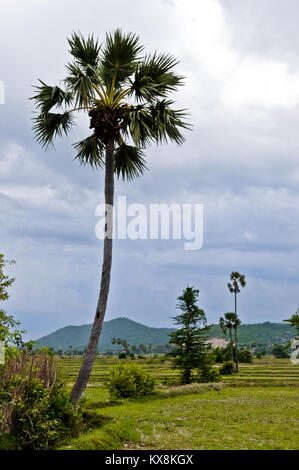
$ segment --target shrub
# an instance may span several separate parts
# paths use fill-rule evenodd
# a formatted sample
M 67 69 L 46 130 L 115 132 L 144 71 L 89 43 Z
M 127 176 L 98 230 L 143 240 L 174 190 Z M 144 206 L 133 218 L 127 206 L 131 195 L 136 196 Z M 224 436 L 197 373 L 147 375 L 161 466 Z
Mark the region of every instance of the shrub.
M 139 398 L 153 392 L 155 382 L 154 378 L 142 370 L 141 368 L 134 364 L 126 364 L 124 365 L 120 364 L 119 366 L 111 371 L 108 382 L 105 385 L 109 392 L 112 398 Z
M 118 358 L 121 359 L 126 359 L 127 358 L 127 354 L 123 352 L 121 353 L 119 353 Z
M 222 375 L 231 375 L 234 373 L 235 369 L 235 365 L 233 361 L 225 361 L 221 367 L 219 369 L 219 373 Z
M 199 378 L 199 382 L 203 383 L 218 382 L 220 379 L 220 375 L 218 370 L 210 367 L 204 367 L 200 372 Z
M 252 363 L 253 361 L 253 356 L 251 352 L 247 349 L 245 349 L 239 352 L 239 356 L 238 358 L 240 363 Z
M 75 408 L 64 385 L 56 376 L 55 358 L 46 354 L 32 357 L 23 352 L 18 359 L 11 359 L 6 365 L 0 381 L 0 409 L 2 420 L 1 427 L 5 437 L 4 441 L 14 443 L 15 448 L 21 450 L 44 450 L 54 448 L 57 443 L 65 438 L 77 435 L 82 423 L 82 418 L 80 408 Z
M 272 353 L 276 358 L 288 358 L 290 357 L 287 351 L 286 352 L 286 347 L 282 345 L 277 345 L 277 344 L 273 346 Z

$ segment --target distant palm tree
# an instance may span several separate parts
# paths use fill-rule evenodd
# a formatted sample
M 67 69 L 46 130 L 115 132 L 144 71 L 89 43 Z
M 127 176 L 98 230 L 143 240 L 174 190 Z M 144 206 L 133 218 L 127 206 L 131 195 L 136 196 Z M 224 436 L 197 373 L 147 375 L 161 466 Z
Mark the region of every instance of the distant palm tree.
M 110 283 L 112 255 L 113 216 L 112 211 L 114 196 L 114 174 L 124 179 L 130 180 L 142 174 L 146 168 L 143 149 L 152 143 L 162 144 L 170 141 L 179 144 L 183 142 L 182 130 L 190 127 L 185 121 L 186 114 L 184 110 L 173 110 L 173 101 L 168 99 L 168 94 L 176 90 L 182 83 L 182 77 L 172 71 L 178 62 L 171 55 L 165 54 L 142 55 L 143 49 L 138 37 L 131 33 L 125 34 L 119 28 L 113 33 L 108 33 L 103 47 L 90 35 L 86 40 L 79 34 L 74 33 L 69 40 L 70 52 L 74 60 L 67 65 L 68 74 L 64 81 L 65 88 L 47 85 L 41 81 L 34 98 L 39 114 L 35 119 L 34 129 L 37 140 L 46 148 L 53 144 L 53 139 L 57 136 L 67 135 L 74 123 L 74 112 L 82 110 L 87 112 L 90 120 L 90 128 L 95 131 L 87 138 L 75 144 L 76 158 L 83 164 L 87 164 L 94 168 L 105 168 L 105 188 L 106 218 L 102 272 L 100 291 L 93 325 L 86 353 L 76 381 L 70 396 L 76 403 L 84 392 L 90 376 L 105 315 Z M 54 112 L 56 107 L 61 108 L 61 112 Z
M 140 344 L 139 346 L 139 350 L 143 353 L 146 353 L 147 348 L 144 344 Z
M 227 312 L 229 313 L 225 313 L 224 318 L 220 316 L 219 325 L 224 334 L 226 335 L 228 329 L 229 332 L 230 342 L 231 360 L 234 361 L 233 344 L 232 333 L 233 323 L 234 313 Z
M 237 312 L 237 294 L 240 293 L 241 287 L 244 288 L 246 285 L 245 275 L 243 275 L 238 272 L 232 272 L 230 275 L 230 283 L 228 283 L 228 288 L 230 292 L 234 294 L 235 306 L 235 312 L 233 320 L 233 327 L 235 331 L 235 356 L 236 372 L 238 372 L 238 346 L 237 331 L 238 327 L 241 323 L 241 322 L 238 317 Z
M 122 345 L 125 350 L 127 355 L 129 355 L 130 350 L 130 346 L 126 340 L 124 338 L 121 342 Z

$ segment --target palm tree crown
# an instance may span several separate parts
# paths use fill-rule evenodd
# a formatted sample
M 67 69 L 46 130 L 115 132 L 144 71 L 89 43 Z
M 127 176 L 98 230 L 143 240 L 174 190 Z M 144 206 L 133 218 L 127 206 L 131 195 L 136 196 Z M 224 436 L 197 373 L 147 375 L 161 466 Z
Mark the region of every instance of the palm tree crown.
M 143 150 L 151 143 L 161 143 L 169 141 L 181 144 L 184 140 L 181 131 L 191 127 L 185 122 L 186 110 L 176 110 L 172 108 L 173 102 L 167 98 L 169 92 L 175 91 L 182 83 L 183 78 L 172 71 L 178 62 L 169 54 L 143 54 L 143 48 L 137 36 L 131 33 L 125 34 L 118 28 L 115 32 L 106 34 L 105 44 L 101 45 L 91 36 L 84 39 L 80 33 L 74 33 L 68 41 L 73 60 L 67 66 L 67 75 L 63 82 L 65 87 L 50 86 L 42 81 L 36 87 L 36 94 L 31 98 L 35 100 L 38 114 L 34 119 L 34 129 L 37 140 L 46 148 L 53 145 L 54 139 L 58 136 L 67 135 L 75 123 L 74 118 L 76 112 L 81 110 L 88 113 L 93 133 L 83 140 L 74 144 L 77 159 L 83 164 L 88 164 L 95 168 L 104 166 L 105 156 L 104 152 L 109 140 L 117 144 L 114 153 L 114 171 L 118 177 L 130 180 L 142 174 L 146 168 Z
M 246 286 L 245 275 L 242 275 L 238 272 L 232 272 L 230 275 L 230 280 L 233 282 L 229 283 L 228 284 L 228 288 L 231 293 L 235 293 L 236 294 L 240 292 L 240 286 L 244 288 Z
M 219 321 L 219 325 L 224 334 L 226 334 L 227 330 L 231 330 L 233 327 L 233 319 L 235 314 L 233 313 L 227 312 L 229 313 L 225 313 L 224 318 L 222 317 L 220 317 Z

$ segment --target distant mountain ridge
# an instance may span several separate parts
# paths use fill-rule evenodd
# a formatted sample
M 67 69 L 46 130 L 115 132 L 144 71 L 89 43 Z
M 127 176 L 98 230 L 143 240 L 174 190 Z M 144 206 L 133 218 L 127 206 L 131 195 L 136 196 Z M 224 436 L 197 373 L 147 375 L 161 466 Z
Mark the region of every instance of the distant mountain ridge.
M 123 317 L 104 322 L 99 344 L 98 350 L 103 351 L 120 348 L 118 346 L 111 343 L 112 338 L 118 338 L 125 339 L 129 344 L 138 346 L 139 344 L 150 345 L 161 345 L 166 344 L 169 340 L 169 334 L 176 330 L 172 328 L 156 328 L 143 325 L 127 318 Z M 238 336 L 241 344 L 249 345 L 251 343 L 270 344 L 286 342 L 294 337 L 296 333 L 294 328 L 287 324 L 266 322 L 259 324 L 241 324 Z M 52 347 L 55 351 L 60 350 L 66 351 L 71 347 L 72 350 L 83 351 L 87 345 L 92 325 L 83 325 L 79 326 L 67 326 L 56 331 L 39 339 L 37 347 Z M 221 330 L 218 325 L 213 325 L 209 334 L 209 338 L 225 338 Z

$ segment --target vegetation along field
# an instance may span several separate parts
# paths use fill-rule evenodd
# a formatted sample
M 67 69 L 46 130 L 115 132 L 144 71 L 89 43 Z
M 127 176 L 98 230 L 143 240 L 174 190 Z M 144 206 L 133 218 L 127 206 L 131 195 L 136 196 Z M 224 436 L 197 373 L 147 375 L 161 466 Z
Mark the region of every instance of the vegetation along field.
M 249 364 L 240 364 L 240 374 L 224 377 L 220 383 L 208 384 L 193 384 L 180 386 L 178 373 L 171 368 L 171 364 L 158 358 L 154 359 L 136 360 L 142 368 L 156 377 L 157 381 L 155 391 L 151 396 L 140 399 L 125 399 L 111 400 L 104 385 L 110 369 L 119 361 L 115 358 L 97 358 L 92 373 L 90 383 L 85 395 L 84 409 L 91 417 L 94 427 L 85 434 L 66 443 L 62 448 L 67 449 L 239 449 L 298 449 L 299 413 L 299 365 L 293 365 L 289 359 L 275 359 L 271 357 L 266 357 Z M 65 357 L 60 361 L 63 375 L 71 385 L 83 359 L 76 357 Z

